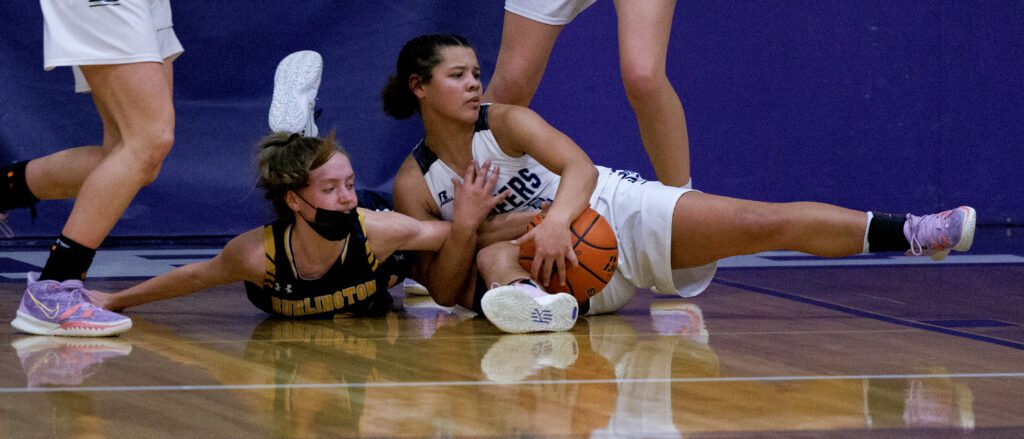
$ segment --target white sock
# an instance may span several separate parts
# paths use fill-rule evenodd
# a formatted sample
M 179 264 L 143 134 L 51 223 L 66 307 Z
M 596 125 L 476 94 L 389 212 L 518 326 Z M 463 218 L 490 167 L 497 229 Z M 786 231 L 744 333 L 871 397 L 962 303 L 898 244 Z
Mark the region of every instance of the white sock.
M 868 237 L 868 233 L 873 215 L 871 211 L 867 211 L 867 220 L 864 233 L 862 254 L 866 254 L 870 253 L 869 246 Z
M 511 283 L 508 285 L 519 286 L 521 290 L 527 293 L 532 297 L 537 298 L 548 296 L 549 294 L 544 291 L 538 286 L 536 286 L 528 282 L 522 280 L 518 280 Z

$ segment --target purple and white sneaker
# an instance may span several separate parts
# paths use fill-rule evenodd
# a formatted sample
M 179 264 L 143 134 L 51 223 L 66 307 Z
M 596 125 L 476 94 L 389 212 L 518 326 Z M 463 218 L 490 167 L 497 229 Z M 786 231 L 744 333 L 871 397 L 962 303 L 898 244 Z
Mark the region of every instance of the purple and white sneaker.
M 28 273 L 28 284 L 15 317 L 11 324 L 14 328 L 27 333 L 39 335 L 73 336 L 84 337 L 112 336 L 127 332 L 132 326 L 132 322 L 129 318 L 102 308 L 91 303 L 83 293 L 83 283 L 78 280 L 68 280 L 61 282 L 50 280 L 38 281 L 39 273 Z
M 578 316 L 578 303 L 572 295 L 564 293 L 551 294 L 545 293 L 535 286 L 524 283 L 516 283 L 511 285 L 499 286 L 495 285 L 485 293 L 481 300 L 481 307 L 487 319 L 504 332 L 511 333 L 546 332 L 568 331 L 573 327 Z
M 926 255 L 937 261 L 944 259 L 953 250 L 964 252 L 972 246 L 976 223 L 976 213 L 973 208 L 966 206 L 961 206 L 957 208 L 934 214 L 922 216 L 907 215 L 907 220 L 904 226 L 904 234 L 911 246 L 906 255 Z

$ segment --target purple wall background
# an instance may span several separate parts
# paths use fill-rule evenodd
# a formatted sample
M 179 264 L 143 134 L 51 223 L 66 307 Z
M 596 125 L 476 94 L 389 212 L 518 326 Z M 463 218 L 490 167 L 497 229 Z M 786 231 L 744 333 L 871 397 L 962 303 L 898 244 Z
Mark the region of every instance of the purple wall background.
M 1024 217 L 1021 169 L 1024 159 L 1024 1 L 971 2 L 762 0 L 726 2 L 681 1 L 676 11 L 667 70 L 686 107 L 697 188 L 713 193 L 769 201 L 817 200 L 860 209 L 927 212 L 967 203 L 976 206 L 984 224 L 1020 223 Z M 323 53 L 326 65 L 320 96 L 322 132 L 333 127 L 355 159 L 360 186 L 390 189 L 392 174 L 422 133 L 418 122 L 388 120 L 380 110 L 379 94 L 401 45 L 416 34 L 455 31 L 474 41 L 487 79 L 496 57 L 503 11 L 500 2 L 380 1 L 371 3 L 326 1 L 280 2 L 212 2 L 173 0 L 175 28 L 187 51 L 176 63 L 177 142 L 158 181 L 142 191 L 114 231 L 114 236 L 182 236 L 234 234 L 268 221 L 270 211 L 253 185 L 252 146 L 265 132 L 275 63 L 293 50 L 312 49 Z M 618 66 L 615 13 L 610 0 L 600 0 L 563 31 L 532 107 L 584 147 L 597 163 L 653 175 L 642 148 L 633 114 L 623 92 Z M 42 17 L 37 4 L 0 1 L 0 162 L 26 159 L 68 147 L 99 142 L 102 131 L 89 96 L 73 94 L 70 70 L 42 71 Z M 33 224 L 25 211 L 10 218 L 21 237 L 56 235 L 70 210 L 71 202 L 40 203 L 40 216 Z

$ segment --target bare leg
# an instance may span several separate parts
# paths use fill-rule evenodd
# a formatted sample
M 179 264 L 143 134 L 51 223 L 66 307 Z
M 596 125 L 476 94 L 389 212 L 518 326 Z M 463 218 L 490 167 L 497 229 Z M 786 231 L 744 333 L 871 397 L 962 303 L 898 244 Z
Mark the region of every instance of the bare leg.
M 159 63 L 138 63 L 130 64 L 81 67 L 98 101 L 103 102 L 110 116 L 116 124 L 123 139 L 122 144 L 113 148 L 83 181 L 75 205 L 63 230 L 64 235 L 87 247 L 97 248 L 109 233 L 140 188 L 150 183 L 158 174 L 162 161 L 169 151 L 173 142 L 174 118 L 171 92 L 163 65 Z
M 676 0 L 646 0 L 642 1 L 614 0 L 618 18 L 620 65 L 626 94 L 636 115 L 643 143 L 659 180 L 665 185 L 682 187 L 690 181 L 690 163 L 688 137 L 684 112 L 680 99 L 666 75 L 666 60 L 668 44 Z
M 106 147 L 96 146 L 83 146 L 64 150 L 42 157 L 31 160 L 26 166 L 26 182 L 33 195 L 40 200 L 68 199 L 76 197 L 79 189 L 87 176 L 102 160 L 105 156 Z
M 31 160 L 26 167 L 26 182 L 33 195 L 40 200 L 65 199 L 75 198 L 85 179 L 110 151 L 122 142 L 120 131 L 106 103 L 97 95 L 93 94 L 94 101 L 103 125 L 103 146 L 85 146 L 67 149 L 42 157 Z
M 542 23 L 505 11 L 501 43 L 494 73 L 483 95 L 483 101 L 528 106 L 539 85 L 555 42 L 563 27 Z
M 93 93 L 93 99 L 103 125 L 103 146 L 85 146 L 67 149 L 42 157 L 31 160 L 26 167 L 26 182 L 33 195 L 40 200 L 68 199 L 77 197 L 78 192 L 86 178 L 112 150 L 123 143 L 121 133 L 108 105 L 99 94 Z M 169 91 L 173 89 L 173 65 L 169 59 L 164 62 L 163 68 Z
M 499 241 L 480 250 L 477 255 L 477 270 L 488 286 L 496 283 L 500 285 L 507 285 L 517 280 L 524 279 L 530 279 L 530 273 L 519 265 L 518 259 L 519 253 L 519 247 L 507 241 Z
M 867 219 L 867 213 L 821 203 L 806 202 L 784 203 L 768 203 L 737 199 L 696 192 L 687 192 L 677 201 L 673 217 L 672 236 L 672 269 L 700 266 L 726 257 L 772 250 L 795 250 L 826 257 L 838 257 L 862 253 Z

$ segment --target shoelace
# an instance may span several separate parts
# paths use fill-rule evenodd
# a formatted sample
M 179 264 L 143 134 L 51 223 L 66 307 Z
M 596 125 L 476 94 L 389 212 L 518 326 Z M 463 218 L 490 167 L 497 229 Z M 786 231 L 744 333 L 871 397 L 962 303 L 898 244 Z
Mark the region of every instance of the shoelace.
M 908 214 L 908 221 L 910 225 L 911 234 L 910 241 L 911 253 L 916 256 L 921 256 L 924 252 L 924 247 L 921 240 L 918 236 L 920 233 L 929 231 L 933 226 L 938 234 L 938 238 L 944 243 L 948 245 L 949 241 L 948 237 L 942 233 L 942 229 L 948 229 L 949 225 L 945 219 L 949 217 L 954 211 L 950 210 L 936 214 L 931 218 L 927 217 L 917 217 Z M 939 249 L 937 243 L 933 243 L 932 249 Z M 923 224 L 927 222 L 936 224 Z

